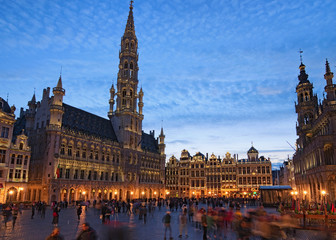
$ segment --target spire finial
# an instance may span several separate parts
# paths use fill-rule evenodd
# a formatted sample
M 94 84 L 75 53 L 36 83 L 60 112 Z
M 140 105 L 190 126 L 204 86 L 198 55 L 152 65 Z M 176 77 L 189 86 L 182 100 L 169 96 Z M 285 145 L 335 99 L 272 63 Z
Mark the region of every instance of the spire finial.
M 8 104 L 9 93 L 7 93 L 7 102 Z
M 133 9 L 133 2 L 135 1 L 131 0 L 130 3 L 130 9 Z
M 330 73 L 330 68 L 329 63 L 327 58 L 326 60 L 326 73 Z
M 60 77 L 62 74 L 62 66 L 61 64 Z
M 251 145 L 253 148 L 253 141 L 251 141 Z
M 300 61 L 302 65 L 302 54 L 303 52 L 301 48 L 300 48 L 298 52 L 299 52 L 300 56 Z

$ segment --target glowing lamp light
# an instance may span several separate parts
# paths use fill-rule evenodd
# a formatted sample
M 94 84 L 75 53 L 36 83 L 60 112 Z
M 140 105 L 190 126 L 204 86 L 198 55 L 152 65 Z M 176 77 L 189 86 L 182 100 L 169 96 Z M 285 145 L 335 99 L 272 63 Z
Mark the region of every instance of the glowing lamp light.
M 245 195 L 248 193 L 244 192 L 244 196 Z
M 135 193 L 132 191 L 131 194 L 132 195 Z
M 158 194 L 156 193 L 158 192 L 154 192 L 154 195 Z
M 299 192 L 295 191 L 295 195 L 298 195 L 298 193 Z
M 307 191 L 303 191 L 304 195 L 308 194 L 307 193 Z
M 142 196 L 143 195 L 146 193 L 142 192 Z
M 195 193 L 196 192 L 191 193 L 194 195 Z
M 294 195 L 294 192 L 293 191 L 289 194 Z
M 117 195 L 117 191 L 115 191 L 114 194 Z
M 20 192 L 21 191 L 25 189 L 23 187 L 19 187 Z
M 211 194 L 210 190 L 208 193 Z
M 84 191 L 81 193 L 84 195 L 87 193 Z
M 325 195 L 326 193 L 327 192 L 323 190 L 321 191 L 322 195 Z
M 11 195 L 14 193 L 11 189 L 9 192 L 10 196 Z

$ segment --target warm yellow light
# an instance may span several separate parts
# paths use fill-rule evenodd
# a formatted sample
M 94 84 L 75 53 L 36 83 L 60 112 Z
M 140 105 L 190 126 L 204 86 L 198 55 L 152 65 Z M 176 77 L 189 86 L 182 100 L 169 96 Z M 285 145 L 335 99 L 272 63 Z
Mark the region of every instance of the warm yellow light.
M 19 187 L 20 192 L 21 191 L 25 189 L 23 187 Z
M 325 195 L 326 193 L 327 192 L 323 190 L 321 191 L 322 195 Z
M 142 192 L 142 195 L 146 194 L 144 193 L 146 192 Z
M 307 193 L 307 191 L 303 191 L 304 195 L 308 194 Z
M 211 194 L 210 190 L 208 193 Z
M 155 195 L 158 193 L 154 192 L 154 196 Z
M 170 194 L 169 190 L 168 192 L 167 190 L 167 194 Z
M 293 191 L 289 194 L 294 195 L 294 192 Z
M 132 195 L 135 193 L 132 191 L 131 194 Z
M 298 193 L 299 192 L 295 191 L 295 195 L 298 195 Z
M 84 191 L 81 193 L 84 195 L 87 193 Z
M 115 191 L 114 194 L 117 195 L 117 191 Z
M 11 189 L 9 192 L 10 196 L 11 195 L 14 193 Z
M 194 195 L 195 193 L 196 192 L 191 193 Z
M 228 192 L 225 192 L 225 194 L 228 194 Z
M 244 196 L 245 195 L 248 193 L 244 192 Z

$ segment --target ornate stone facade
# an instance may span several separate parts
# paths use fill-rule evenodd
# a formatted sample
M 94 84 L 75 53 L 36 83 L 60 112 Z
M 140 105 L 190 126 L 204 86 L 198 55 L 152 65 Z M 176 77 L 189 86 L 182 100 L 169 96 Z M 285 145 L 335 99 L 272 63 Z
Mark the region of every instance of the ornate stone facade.
M 248 159 L 239 159 L 235 154 L 232 158 L 231 153 L 227 153 L 223 159 L 212 154 L 210 158 L 198 152 L 192 158 L 187 150 L 182 151 L 180 160 L 173 156 L 169 160 L 166 166 L 166 191 L 173 197 L 189 197 L 224 196 L 251 197 L 258 194 L 259 186 L 266 185 L 272 185 L 272 181 L 271 164 L 270 160 L 263 157 L 258 157 L 258 151 L 252 146 L 248 152 Z
M 4 99 L 0 98 L 0 203 L 12 201 L 24 201 L 27 190 L 28 173 L 30 161 L 31 151 L 28 145 L 28 138 L 24 133 L 20 127 L 22 123 L 19 118 L 16 124 L 16 128 L 14 128 L 15 118 L 14 112 L 15 108 L 14 106 L 10 107 Z
M 133 7 L 131 3 L 124 35 L 121 40 L 121 49 L 119 55 L 120 62 L 117 80 L 117 92 L 112 84 L 110 91 L 108 119 L 103 118 L 63 103 L 64 92 L 61 75 L 56 86 L 52 89 L 53 96 L 50 97 L 50 88 L 44 89 L 42 100 L 36 103 L 35 96 L 28 104 L 29 108 L 22 115 L 26 122 L 25 127 L 29 137 L 29 143 L 32 148 L 32 157 L 29 186 L 27 200 L 32 201 L 42 200 L 48 202 L 65 200 L 70 202 L 76 200 L 124 199 L 164 197 L 165 137 L 162 129 L 159 137 L 155 138 L 154 130 L 148 134 L 142 131 L 142 121 L 144 117 L 142 111 L 144 105 L 142 99 L 144 94 L 141 88 L 138 93 L 138 44 L 135 32 L 133 16 Z M 116 99 L 116 109 L 113 108 Z
M 298 136 L 297 143 L 297 149 L 293 157 L 295 176 L 295 181 L 300 198 L 306 198 L 307 200 L 320 201 L 324 198 L 331 200 L 336 200 L 336 159 L 335 155 L 336 133 L 336 86 L 333 82 L 333 74 L 330 70 L 329 62 L 326 60 L 326 72 L 324 76 L 326 80 L 325 91 L 322 102 L 319 103 L 317 96 L 313 94 L 313 85 L 308 79 L 308 75 L 305 70 L 305 65 L 301 62 L 300 68 L 299 82 L 296 88 L 297 96 L 297 103 L 295 103 L 295 107 L 298 118 L 296 127 Z

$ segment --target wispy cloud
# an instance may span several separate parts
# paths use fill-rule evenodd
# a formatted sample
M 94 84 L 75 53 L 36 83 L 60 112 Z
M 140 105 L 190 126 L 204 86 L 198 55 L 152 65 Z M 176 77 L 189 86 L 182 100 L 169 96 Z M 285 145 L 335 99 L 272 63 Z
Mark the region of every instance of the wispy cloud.
M 170 1 L 156 0 L 151 1 L 139 0 L 134 3 L 135 26 L 139 44 L 139 79 L 145 93 L 144 100 L 144 130 L 159 129 L 163 119 L 167 140 L 167 155 L 178 154 L 185 148 L 191 151 L 214 152 L 217 156 L 229 151 L 238 153 L 248 148 L 251 141 L 257 142 L 260 149 L 272 149 L 277 152 L 269 151 L 270 156 L 281 161 L 287 157 L 278 149 L 288 149 L 287 140 L 294 144 L 296 117 L 294 107 L 299 62 L 298 49 L 304 49 L 304 59 L 310 79 L 314 84 L 314 91 L 321 96 L 324 86 L 324 60 L 327 56 L 332 64 L 335 60 L 335 33 L 329 29 L 336 24 L 336 3 L 331 0 L 303 1 L 252 1 L 246 0 L 234 1 L 197 0 L 191 1 L 174 0 Z M 3 1 L 0 7 L 0 80 L 1 84 L 0 95 L 4 97 L 9 93 L 10 104 L 25 107 L 36 87 L 37 97 L 41 97 L 42 89 L 56 84 L 61 65 L 63 68 L 63 81 L 66 91 L 65 102 L 104 117 L 108 111 L 109 87 L 116 82 L 119 61 L 118 56 L 120 40 L 124 30 L 128 12 L 128 2 L 115 0 L 94 2 L 86 0 L 80 1 L 23 1 Z

